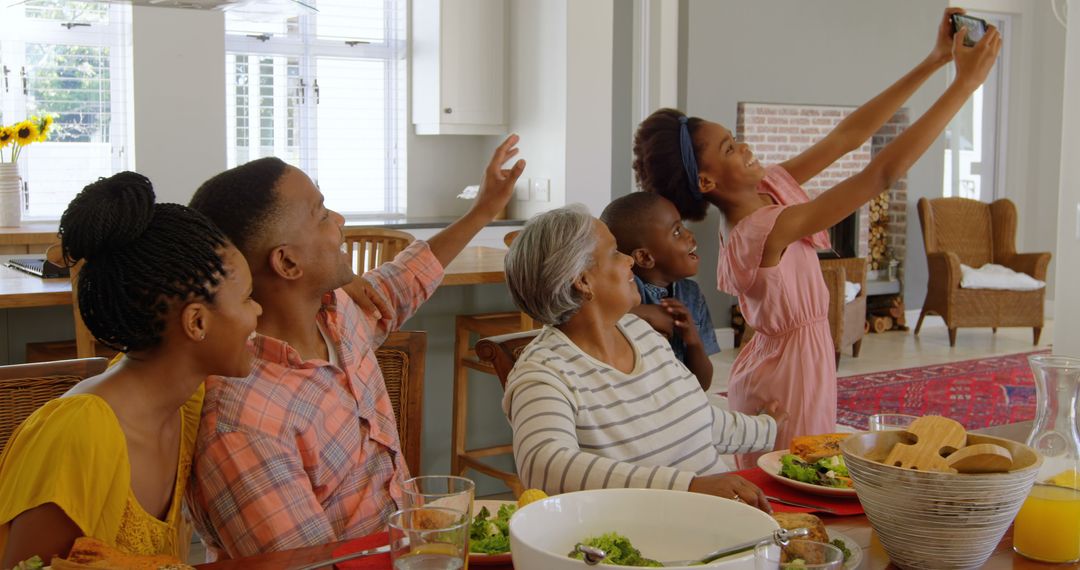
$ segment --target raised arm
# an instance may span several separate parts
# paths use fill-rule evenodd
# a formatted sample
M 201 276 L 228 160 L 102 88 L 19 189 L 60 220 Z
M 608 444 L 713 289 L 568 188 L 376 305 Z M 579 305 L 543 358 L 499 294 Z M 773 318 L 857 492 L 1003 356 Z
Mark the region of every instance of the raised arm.
M 809 202 L 788 207 L 780 215 L 766 242 L 762 266 L 772 266 L 779 262 L 780 255 L 788 245 L 801 238 L 826 229 L 838 223 L 870 199 L 884 191 L 903 175 L 920 158 L 976 89 L 982 84 L 996 60 L 1001 44 L 1001 37 L 996 28 L 991 26 L 977 45 L 970 47 L 962 45 L 965 32 L 954 34 L 953 51 L 957 69 L 956 78 L 932 106 L 916 121 L 880 152 L 862 171 L 840 183 Z
M 511 135 L 496 149 L 490 162 L 485 170 L 478 195 L 471 209 L 462 217 L 427 241 L 432 252 L 445 268 L 462 250 L 473 237 L 485 226 L 506 206 L 513 194 L 515 184 L 525 167 L 525 161 L 521 159 L 517 160 L 510 169 L 504 168 L 505 163 L 519 153 L 516 145 L 519 139 L 518 135 Z
M 932 74 L 952 60 L 952 31 L 951 16 L 955 13 L 965 13 L 962 8 L 947 8 L 939 25 L 934 47 L 924 60 L 878 95 L 854 111 L 826 136 L 805 151 L 781 164 L 799 184 L 805 183 L 847 153 L 853 151 L 880 129 Z

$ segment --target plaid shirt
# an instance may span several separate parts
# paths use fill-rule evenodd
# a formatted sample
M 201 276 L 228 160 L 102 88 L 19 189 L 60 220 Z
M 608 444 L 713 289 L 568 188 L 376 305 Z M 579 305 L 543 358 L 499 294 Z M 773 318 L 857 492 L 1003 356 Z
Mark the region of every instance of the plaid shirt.
M 303 361 L 297 351 L 281 340 L 260 335 L 254 340 L 255 367 L 246 378 L 208 377 L 202 418 L 187 499 L 197 528 L 213 556 L 239 557 L 331 542 L 366 535 L 384 528 L 387 515 L 401 502 L 401 484 L 409 475 L 397 438 L 395 418 L 374 350 L 436 290 L 444 270 L 425 242 L 416 242 L 392 261 L 364 275 L 389 302 L 395 313 L 377 321 L 367 315 L 340 289 L 326 295 L 316 320 L 340 357 L 341 368 L 321 359 Z

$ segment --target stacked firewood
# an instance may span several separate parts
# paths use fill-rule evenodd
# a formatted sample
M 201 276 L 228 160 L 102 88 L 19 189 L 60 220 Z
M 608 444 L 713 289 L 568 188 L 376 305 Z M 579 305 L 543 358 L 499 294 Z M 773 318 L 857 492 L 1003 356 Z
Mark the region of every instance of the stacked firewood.
M 907 331 L 903 299 L 902 295 L 890 295 L 868 297 L 867 315 L 867 325 L 870 332 L 880 333 L 892 330 Z
M 885 192 L 869 202 L 869 269 L 874 270 L 888 269 L 891 253 L 888 247 L 889 193 Z

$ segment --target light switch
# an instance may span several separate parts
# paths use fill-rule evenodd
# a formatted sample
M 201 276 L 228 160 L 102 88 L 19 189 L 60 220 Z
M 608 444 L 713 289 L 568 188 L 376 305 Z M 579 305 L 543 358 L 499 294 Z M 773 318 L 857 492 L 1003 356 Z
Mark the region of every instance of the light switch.
M 533 178 L 531 181 L 531 197 L 533 201 L 540 202 L 550 202 L 550 183 L 549 179 L 543 178 Z

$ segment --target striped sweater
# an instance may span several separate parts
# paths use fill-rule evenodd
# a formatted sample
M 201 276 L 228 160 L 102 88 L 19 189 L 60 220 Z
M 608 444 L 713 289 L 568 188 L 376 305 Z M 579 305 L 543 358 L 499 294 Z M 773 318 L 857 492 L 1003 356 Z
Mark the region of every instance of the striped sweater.
M 542 489 L 549 494 L 596 488 L 653 488 L 687 490 L 693 477 L 727 471 L 720 455 L 772 449 L 776 434 L 776 423 L 770 416 L 753 416 L 720 410 L 710 405 L 696 378 L 673 354 L 669 343 L 643 320 L 628 313 L 617 325 L 635 349 L 635 363 L 629 375 L 587 355 L 559 330 L 548 326 L 524 349 L 508 379 L 502 406 L 514 431 L 513 448 L 519 476 L 526 487 Z

